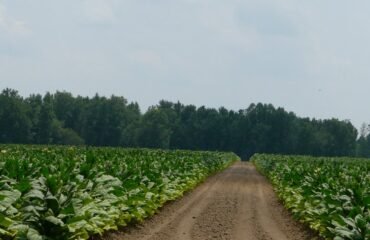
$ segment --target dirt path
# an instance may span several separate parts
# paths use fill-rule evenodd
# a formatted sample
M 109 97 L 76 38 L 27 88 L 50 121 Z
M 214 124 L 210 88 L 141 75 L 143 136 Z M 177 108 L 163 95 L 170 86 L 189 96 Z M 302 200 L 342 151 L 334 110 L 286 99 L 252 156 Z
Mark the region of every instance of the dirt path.
M 155 216 L 139 226 L 124 229 L 124 232 L 108 234 L 104 239 L 143 240 L 222 240 L 285 240 L 316 239 L 304 227 L 294 221 L 278 201 L 270 185 L 263 176 L 258 173 L 252 164 L 239 162 L 226 170 L 210 178 L 193 191 L 187 194 L 181 199 L 167 205 Z

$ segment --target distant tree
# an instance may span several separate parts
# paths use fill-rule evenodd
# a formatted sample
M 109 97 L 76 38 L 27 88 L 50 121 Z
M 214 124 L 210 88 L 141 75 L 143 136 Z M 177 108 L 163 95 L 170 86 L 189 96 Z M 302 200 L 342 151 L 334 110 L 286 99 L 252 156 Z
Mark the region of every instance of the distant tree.
M 136 133 L 137 131 L 140 127 L 141 115 L 140 108 L 138 104 L 139 103 L 131 103 L 127 105 L 126 118 L 126 124 L 124 128 L 123 129 L 121 139 L 121 144 L 122 146 L 131 147 L 135 147 L 139 146 L 136 140 Z
M 185 149 L 199 149 L 198 141 L 197 136 L 196 124 L 197 114 L 197 110 L 195 106 L 191 105 L 185 106 L 180 103 L 176 103 L 174 107 L 176 112 L 178 116 L 178 120 L 177 124 L 174 128 L 171 137 L 171 148 L 176 149 L 176 148 Z
M 43 98 L 40 94 L 34 95 L 36 94 L 33 94 L 29 96 L 29 97 L 25 99 L 25 104 L 28 106 L 27 111 L 27 115 L 29 120 L 31 124 L 30 142 L 33 143 L 38 143 L 38 131 L 40 114 L 43 102 Z
M 370 133 L 370 124 L 364 123 L 363 123 L 360 128 L 360 137 L 366 138 Z
M 0 95 L 0 143 L 24 143 L 29 142 L 31 135 L 31 122 L 27 115 L 27 107 L 24 102 L 22 98 L 19 96 L 17 91 L 8 88 L 4 89 Z
M 73 97 L 71 93 L 65 92 L 61 92 L 57 91 L 53 96 L 53 107 L 56 118 L 62 123 L 63 127 L 73 129 L 75 129 L 77 126 L 76 122 L 79 120 L 80 109 L 76 111 L 77 106 L 78 107 L 76 103 L 76 99 Z
M 301 154 L 335 156 L 355 155 L 360 156 L 370 156 L 370 143 L 369 128 L 366 124 L 362 126 L 359 138 L 356 128 L 348 121 L 341 121 L 337 119 L 318 120 L 314 119 L 297 117 L 294 113 L 286 111 L 282 108 L 276 108 L 270 104 L 252 104 L 246 109 L 235 111 L 230 111 L 223 107 L 216 109 L 183 104 L 163 100 L 142 114 L 137 103 L 129 103 L 125 98 L 116 96 L 106 97 L 97 94 L 93 97 L 74 97 L 71 93 L 58 91 L 54 94 L 47 93 L 43 96 L 39 95 L 32 95 L 24 99 L 13 89 L 4 89 L 0 95 L 0 143 L 9 143 L 70 144 L 77 145 L 143 147 L 182 149 L 234 151 L 245 159 L 257 152 L 292 154 Z
M 76 132 L 71 129 L 67 128 L 58 128 L 57 137 L 57 139 L 55 143 L 63 145 L 84 145 L 84 141 Z
M 137 135 L 136 135 L 138 146 L 153 148 L 161 148 L 168 149 L 170 146 L 170 142 L 172 131 L 171 132 L 170 122 L 167 116 L 164 111 L 156 107 L 151 107 L 144 115 L 141 121 L 140 127 L 137 131 Z
M 360 135 L 357 141 L 356 148 L 356 155 L 360 157 L 370 157 L 370 131 L 369 124 L 363 123 L 360 130 Z
M 49 93 L 45 93 L 47 94 L 43 97 L 43 101 L 41 106 L 39 118 L 37 124 L 36 131 L 36 142 L 40 144 L 50 144 L 54 142 L 54 138 L 59 126 L 58 120 L 56 118 L 55 114 L 53 110 L 53 96 Z

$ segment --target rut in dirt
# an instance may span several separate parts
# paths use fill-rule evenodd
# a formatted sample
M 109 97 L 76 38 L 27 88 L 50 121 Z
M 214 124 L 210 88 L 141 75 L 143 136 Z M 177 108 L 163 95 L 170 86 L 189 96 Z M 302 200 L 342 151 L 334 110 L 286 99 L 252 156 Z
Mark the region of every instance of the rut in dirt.
M 141 225 L 127 228 L 122 231 L 108 234 L 104 239 L 115 240 L 121 239 L 126 240 L 213 240 L 217 239 L 224 240 L 311 240 L 317 237 L 300 224 L 296 222 L 278 201 L 271 186 L 263 176 L 257 172 L 252 163 L 238 162 L 222 172 L 211 177 L 193 191 L 187 194 L 181 199 L 167 205 L 156 215 Z

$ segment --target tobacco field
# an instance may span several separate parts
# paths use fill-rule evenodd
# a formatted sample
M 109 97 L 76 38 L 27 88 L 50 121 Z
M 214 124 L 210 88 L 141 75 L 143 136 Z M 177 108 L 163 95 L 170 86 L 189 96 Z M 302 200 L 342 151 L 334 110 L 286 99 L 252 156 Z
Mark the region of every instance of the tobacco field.
M 106 148 L 28 146 L 18 145 L 2 145 L 0 149 L 0 239 L 28 239 L 32 240 L 51 239 L 86 239 L 95 235 L 100 235 L 109 230 L 115 230 L 130 223 L 140 222 L 153 214 L 168 201 L 179 198 L 185 192 L 192 189 L 210 175 L 227 167 L 239 158 L 234 153 L 178 151 L 171 151 L 140 149 Z
M 291 210 L 295 217 L 308 225 L 326 239 L 345 240 L 357 240 L 370 239 L 370 160 L 357 158 L 332 158 L 324 157 L 292 156 L 257 154 L 251 158 L 258 170 L 269 178 L 279 196 L 283 201 L 286 207 Z

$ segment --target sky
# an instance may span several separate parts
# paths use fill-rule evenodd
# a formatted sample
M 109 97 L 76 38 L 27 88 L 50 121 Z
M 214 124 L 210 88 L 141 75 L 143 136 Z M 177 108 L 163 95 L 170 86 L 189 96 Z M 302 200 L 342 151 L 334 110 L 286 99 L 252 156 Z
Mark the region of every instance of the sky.
M 223 106 L 229 109 L 245 109 L 253 102 L 271 103 L 303 117 L 349 119 L 358 129 L 363 122 L 370 122 L 369 92 L 370 88 L 370 1 L 320 0 L 301 1 L 293 0 L 69 0 L 0 0 L 0 89 L 11 88 L 18 90 L 23 97 L 31 94 L 65 90 L 77 95 L 92 96 L 96 93 L 107 96 L 114 94 L 139 103 L 143 111 L 163 99 L 197 105 L 217 108 Z

